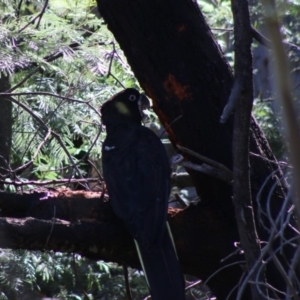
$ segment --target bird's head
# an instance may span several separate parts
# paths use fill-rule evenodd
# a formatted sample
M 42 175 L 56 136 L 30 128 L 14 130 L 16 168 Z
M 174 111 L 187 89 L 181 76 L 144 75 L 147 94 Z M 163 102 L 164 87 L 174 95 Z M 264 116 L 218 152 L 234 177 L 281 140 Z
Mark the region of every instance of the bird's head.
M 102 123 L 106 125 L 114 124 L 124 122 L 133 122 L 141 125 L 142 117 L 142 110 L 147 106 L 149 106 L 149 101 L 147 97 L 143 94 L 139 93 L 140 92 L 133 88 L 127 88 L 112 97 L 102 105 L 101 109 Z

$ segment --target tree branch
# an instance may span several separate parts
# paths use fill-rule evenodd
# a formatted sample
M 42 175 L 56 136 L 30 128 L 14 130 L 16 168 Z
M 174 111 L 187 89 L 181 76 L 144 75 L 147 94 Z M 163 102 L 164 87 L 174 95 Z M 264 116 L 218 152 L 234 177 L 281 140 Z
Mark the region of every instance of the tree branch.
M 79 191 L 73 192 L 67 189 L 51 189 L 44 192 L 19 195 L 21 194 L 0 193 L 0 248 L 42 250 L 49 250 L 72 253 L 78 253 L 92 259 L 99 260 L 111 261 L 137 268 L 140 267 L 133 242 L 123 223 L 113 214 L 106 194 L 102 202 L 100 193 Z M 184 272 L 204 279 L 208 278 L 221 265 L 220 260 L 234 251 L 234 246 L 229 242 L 230 230 L 224 219 L 220 219 L 219 215 L 208 208 L 197 209 L 194 205 L 192 209 L 188 208 L 183 210 L 169 208 L 168 218 L 172 231 L 181 263 Z M 240 267 L 236 265 L 236 268 L 232 268 L 232 277 L 224 280 L 226 284 L 236 282 L 240 275 Z M 222 278 L 221 274 L 212 277 L 211 281 L 212 285 Z M 197 227 L 197 234 L 194 233 Z
M 37 28 L 38 28 L 40 21 L 46 9 L 46 8 L 48 5 L 49 0 L 46 0 L 40 13 L 37 15 L 29 22 L 18 31 L 18 33 L 20 33 L 26 29 L 29 25 L 34 23 L 35 20 L 39 19 L 38 23 L 36 27 Z M 20 10 L 20 6 L 19 7 L 19 12 Z M 21 3 L 20 4 L 23 2 L 21 0 Z
M 101 180 L 98 178 L 85 178 L 81 179 L 65 179 L 49 180 L 45 180 L 41 181 L 35 180 L 17 181 L 13 180 L 0 180 L 0 184 L 3 184 L 17 186 L 27 186 L 31 185 L 36 186 L 48 186 L 62 184 L 64 185 L 72 183 L 76 184 L 77 183 L 100 182 L 99 181 Z
M 251 51 L 252 35 L 252 30 L 248 5 L 248 0 L 231 0 L 234 20 L 234 27 L 235 43 L 234 47 L 235 59 L 234 69 L 235 73 L 235 83 L 230 96 L 231 104 L 236 101 L 236 109 L 234 117 L 233 148 L 233 173 L 234 177 L 233 186 L 233 201 L 235 208 L 235 212 L 241 243 L 242 249 L 244 250 L 248 271 L 253 270 L 252 275 L 250 280 L 256 283 L 250 285 L 253 300 L 265 299 L 268 295 L 267 290 L 264 285 L 260 290 L 259 283 L 265 283 L 265 272 L 257 269 L 251 270 L 256 266 L 256 262 L 259 261 L 263 264 L 262 260 L 260 244 L 255 225 L 250 182 L 249 142 L 250 138 L 250 125 L 253 95 L 252 66 L 252 55 Z M 241 295 L 245 292 L 239 288 L 238 295 L 238 299 L 241 299 Z

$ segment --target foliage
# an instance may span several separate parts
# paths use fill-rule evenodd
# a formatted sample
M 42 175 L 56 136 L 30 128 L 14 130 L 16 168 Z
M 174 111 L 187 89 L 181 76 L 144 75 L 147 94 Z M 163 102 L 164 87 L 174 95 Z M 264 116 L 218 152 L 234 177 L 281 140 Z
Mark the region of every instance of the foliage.
M 93 262 L 78 255 L 71 256 L 66 254 L 58 253 L 44 253 L 36 251 L 29 252 L 25 251 L 12 251 L 9 250 L 1 252 L 0 262 L 1 266 L 0 277 L 1 299 L 37 299 L 43 295 L 49 297 L 78 300 L 85 299 L 127 299 L 124 290 L 124 277 L 122 268 L 113 263 L 97 262 Z M 129 277 L 133 295 L 139 297 L 146 296 L 148 292 L 143 276 L 137 271 L 129 269 Z
M 280 159 L 286 159 L 285 155 L 286 151 L 286 146 L 284 143 L 283 135 L 282 134 L 283 130 L 282 125 L 279 119 L 279 113 L 275 113 L 270 102 L 264 102 L 255 100 L 254 104 L 253 111 L 260 126 L 266 136 L 275 156 Z
M 233 18 L 231 8 L 231 2 L 227 0 L 224 1 L 220 0 L 213 1 L 201 0 L 197 0 L 199 6 L 205 17 L 208 24 L 212 30 L 216 40 L 217 40 L 230 64 L 233 65 L 233 33 L 232 35 L 233 27 Z
M 16 2 L 8 3 L 2 0 L 0 7 L 3 12 L 0 34 L 0 69 L 2 73 L 10 75 L 12 87 L 12 94 L 15 99 L 13 117 L 17 122 L 13 123 L 12 155 L 11 164 L 13 169 L 33 160 L 31 168 L 17 174 L 20 179 L 32 178 L 37 179 L 55 179 L 65 177 L 84 176 L 87 168 L 84 160 L 80 161 L 82 157 L 87 158 L 87 153 L 91 159 L 99 159 L 103 133 L 98 137 L 101 130 L 99 115 L 97 111 L 101 103 L 121 88 L 119 81 L 125 86 L 137 85 L 122 53 L 114 41 L 112 36 L 103 23 L 95 14 L 89 2 L 57 1 L 50 1 L 43 14 L 43 3 L 39 1 L 24 2 L 19 9 Z M 61 142 L 53 134 L 47 135 L 50 130 L 60 136 Z M 79 171 L 74 172 L 74 164 L 78 164 Z M 24 110 L 18 103 L 29 108 Z M 112 75 L 118 77 L 117 82 Z M 57 96 L 64 96 L 63 100 Z

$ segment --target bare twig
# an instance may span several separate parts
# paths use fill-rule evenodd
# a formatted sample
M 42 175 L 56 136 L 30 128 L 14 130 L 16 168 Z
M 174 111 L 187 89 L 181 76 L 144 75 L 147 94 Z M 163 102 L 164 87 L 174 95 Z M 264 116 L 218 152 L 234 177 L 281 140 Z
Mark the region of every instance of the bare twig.
M 231 170 L 229 169 L 224 165 L 211 159 L 204 156 L 192 150 L 185 147 L 181 146 L 178 144 L 175 146 L 180 150 L 190 155 L 195 157 L 204 162 L 220 170 L 225 173 L 227 178 L 232 178 L 233 176 L 233 174 Z
M 165 130 L 161 133 L 160 138 L 161 139 L 165 133 L 166 132 L 167 132 L 169 128 L 171 128 L 174 124 L 175 123 L 182 118 L 182 115 L 179 116 L 170 122 L 166 128 L 163 129 Z
M 176 193 L 174 194 L 175 200 L 173 201 L 168 201 L 170 202 L 168 203 L 177 202 L 184 208 L 188 206 L 185 202 L 179 195 L 180 194 Z
M 20 0 L 20 1 L 17 7 L 16 14 L 17 19 L 19 20 L 20 16 L 20 12 L 23 1 L 24 0 Z
M 224 181 L 229 184 L 232 184 L 232 174 L 226 173 L 225 173 L 221 170 L 213 166 L 204 163 L 200 165 L 187 161 L 186 162 L 181 154 L 176 154 L 178 155 L 174 155 L 171 159 L 171 165 L 180 165 L 186 168 L 194 170 Z
M 87 104 L 90 101 L 85 101 L 76 99 L 74 98 L 63 96 L 62 96 L 58 94 L 47 92 L 40 91 L 38 92 L 25 92 L 11 93 L 11 90 L 8 90 L 8 91 L 4 93 L 0 93 L 1 96 L 24 96 L 37 95 L 41 95 L 55 97 L 60 99 L 74 102 L 79 103 Z
M 284 269 L 284 268 L 278 259 L 276 255 L 272 255 L 272 259 L 275 263 L 275 264 L 286 284 L 288 289 L 288 294 L 292 294 L 292 299 L 297 300 L 299 300 L 300 298 L 299 298 L 297 290 L 294 287 L 288 276 L 288 275 Z
M 15 70 L 15 72 L 26 70 L 33 68 L 37 68 L 27 76 L 26 75 L 26 80 L 23 79 L 21 82 L 23 83 L 18 83 L 8 91 L 12 91 L 14 90 L 27 80 L 29 78 L 37 72 L 42 70 L 38 64 L 34 62 L 31 63 L 23 67 L 17 67 Z M 63 56 L 65 54 L 61 51 L 57 51 L 54 53 L 50 54 L 46 56 L 44 56 L 43 60 L 47 63 L 51 62 Z M 76 51 L 80 49 L 81 44 L 76 42 L 72 43 L 65 47 L 68 47 L 74 51 Z M 91 47 L 99 45 L 105 45 L 107 44 L 103 42 L 99 42 L 95 44 L 91 44 L 87 47 Z
M 42 18 L 48 5 L 49 0 L 46 0 L 42 9 L 38 17 L 39 18 L 38 22 L 36 26 L 36 29 L 38 29 Z
M 33 162 L 34 160 L 37 156 L 39 152 L 42 147 L 46 142 L 50 136 L 51 134 L 51 130 L 49 127 L 47 134 L 46 133 L 45 137 L 41 143 L 40 143 L 30 161 L 29 161 L 23 165 L 13 170 L 13 172 L 19 172 L 24 170 L 30 166 Z
M 0 96 L 20 96 L 25 95 L 23 96 L 34 95 L 40 95 L 49 96 L 72 102 L 85 104 L 93 110 L 99 117 L 100 120 L 101 118 L 101 116 L 99 112 L 95 107 L 90 104 L 90 101 L 85 101 L 69 97 L 59 95 L 54 93 L 46 92 L 38 91 L 40 92 L 29 92 L 11 93 L 10 90 L 4 93 L 0 93 Z
M 274 293 L 277 298 L 276 294 L 285 295 L 285 299 L 294 299 L 294 297 L 298 297 L 297 292 L 294 287 L 289 289 L 287 294 L 273 287 L 268 284 L 261 282 L 257 275 L 254 281 L 250 279 L 253 275 L 253 271 L 257 268 L 258 273 L 262 272 L 264 265 L 272 261 L 279 267 L 279 271 L 285 282 L 289 282 L 288 285 L 292 282 L 291 277 L 292 277 L 299 287 L 299 279 L 293 275 L 289 276 L 284 273 L 286 272 L 282 270 L 283 266 L 276 256 L 279 252 L 281 257 L 284 252 L 283 248 L 287 246 L 294 248 L 296 251 L 289 267 L 290 272 L 292 273 L 299 261 L 297 257 L 299 254 L 297 243 L 299 239 L 299 234 L 289 239 L 286 239 L 285 234 L 286 229 L 292 224 L 290 224 L 292 213 L 292 209 L 287 209 L 291 206 L 291 201 L 289 195 L 285 198 L 280 212 L 277 214 L 275 220 L 272 215 L 270 206 L 272 199 L 272 194 L 276 192 L 276 182 L 270 190 L 267 201 L 267 207 L 265 212 L 260 204 L 260 198 L 263 190 L 277 171 L 273 171 L 269 176 L 261 188 L 257 197 L 258 209 L 259 215 L 264 215 L 267 219 L 268 224 L 261 223 L 269 232 L 269 236 L 268 241 L 263 244 L 266 245 L 262 248 L 261 257 L 264 262 L 263 264 L 258 260 L 255 267 L 248 272 L 245 279 L 239 289 L 239 293 L 237 299 L 241 299 L 241 296 L 248 282 L 255 284 L 260 288 L 260 286 L 264 286 Z M 274 247 L 274 241 L 278 241 L 276 249 Z
M 267 47 L 268 48 L 272 48 L 272 44 L 270 40 L 258 31 L 253 27 L 252 28 L 251 27 L 252 31 L 253 38 L 259 42 L 261 44 Z M 294 51 L 295 52 L 300 53 L 300 51 L 299 47 L 294 44 L 285 42 L 282 42 L 284 46 L 286 46 L 288 50 Z
M 283 161 L 271 160 L 261 155 L 251 152 L 250 151 L 250 156 L 257 157 L 268 162 L 277 166 L 288 167 L 288 168 L 292 168 L 292 166 L 286 162 Z
M 88 160 L 89 164 L 94 168 L 97 174 L 98 175 L 100 180 L 103 181 L 104 181 L 104 180 L 101 174 L 95 164 L 89 159 Z
M 208 283 L 213 277 L 224 269 L 228 268 L 232 266 L 240 264 L 243 265 L 246 263 L 244 260 L 240 260 L 242 261 L 237 261 L 226 265 L 221 267 L 208 277 L 204 283 L 204 284 L 208 284 Z
M 36 73 L 40 70 L 40 67 L 36 67 L 35 69 L 28 74 L 19 82 L 14 86 L 12 87 L 8 90 L 6 92 L 7 95 L 22 85 L 30 78 Z
M 203 163 L 202 165 L 198 165 L 191 162 L 184 161 L 180 163 L 182 166 L 186 168 L 195 170 L 205 174 L 221 180 L 224 181 L 229 184 L 232 184 L 233 177 L 223 172 L 219 169 L 207 164 Z
M 24 30 L 30 25 L 34 23 L 34 21 L 38 19 L 39 18 L 41 18 L 44 13 L 46 8 L 48 4 L 48 1 L 50 0 L 46 0 L 44 5 L 43 8 L 40 13 L 36 16 L 29 22 L 18 31 L 18 33 L 20 33 Z
M 222 28 L 210 27 L 211 30 L 222 31 L 229 32 L 233 32 L 233 29 L 231 28 Z
M 113 42 L 112 41 L 113 48 L 112 52 L 109 54 L 110 58 L 109 67 L 107 73 L 107 77 L 111 76 L 112 77 L 114 78 L 119 85 L 123 88 L 124 88 L 126 87 L 122 84 L 123 83 L 119 81 L 119 79 L 114 76 L 111 71 L 113 61 L 116 51 L 115 47 L 115 43 Z
M 198 280 L 194 282 L 187 286 L 186 285 L 185 291 L 186 291 L 196 286 L 201 283 L 202 283 L 202 280 Z
M 224 124 L 229 118 L 232 114 L 236 108 L 237 104 L 238 103 L 240 99 L 239 99 L 242 89 L 241 83 L 237 77 L 234 81 L 233 87 L 230 94 L 228 101 L 224 109 L 220 118 L 220 123 Z
M 47 62 L 51 62 L 63 56 L 63 52 L 62 51 L 58 51 L 56 52 L 51 54 L 44 57 L 43 59 Z M 66 47 L 68 47 L 74 51 L 76 51 L 80 49 L 81 44 L 76 42 L 70 44 Z M 91 47 L 101 45 L 105 45 L 107 44 L 103 42 L 99 42 L 97 43 L 88 45 L 88 47 Z

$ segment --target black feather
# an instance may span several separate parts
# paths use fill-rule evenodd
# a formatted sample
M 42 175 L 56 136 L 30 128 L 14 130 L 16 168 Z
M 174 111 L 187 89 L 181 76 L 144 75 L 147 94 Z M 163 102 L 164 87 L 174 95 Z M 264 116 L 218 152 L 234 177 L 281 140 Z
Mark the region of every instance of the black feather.
M 112 207 L 116 215 L 125 222 L 126 227 L 135 240 L 150 289 L 153 300 L 184 299 L 184 283 L 173 242 L 168 230 L 166 221 L 170 188 L 170 166 L 165 150 L 159 138 L 149 129 L 141 125 L 141 114 L 139 108 L 140 93 L 134 89 L 126 89 L 113 97 L 101 107 L 102 121 L 106 125 L 107 135 L 102 147 L 103 173 L 110 197 Z

